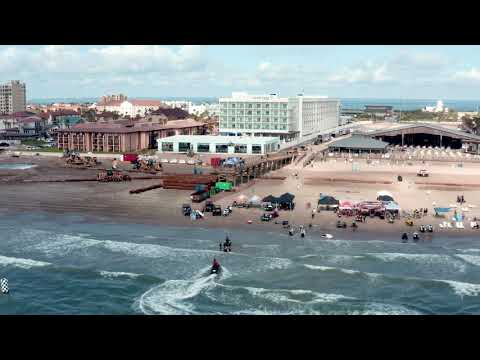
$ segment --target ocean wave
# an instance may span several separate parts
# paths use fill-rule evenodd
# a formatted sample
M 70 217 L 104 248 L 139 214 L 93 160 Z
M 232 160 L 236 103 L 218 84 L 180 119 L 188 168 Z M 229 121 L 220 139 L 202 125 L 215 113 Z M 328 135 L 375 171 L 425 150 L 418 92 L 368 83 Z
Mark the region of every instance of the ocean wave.
M 416 263 L 416 264 L 424 266 L 427 265 L 438 265 L 443 266 L 448 265 L 452 266 L 455 271 L 461 272 L 465 272 L 466 268 L 465 264 L 461 262 L 449 255 L 437 254 L 427 254 L 405 253 L 368 253 L 365 255 L 371 256 L 382 261 L 387 262 L 395 262 L 403 260 Z
M 363 310 L 354 310 L 347 313 L 350 315 L 421 315 L 422 313 L 412 309 L 410 309 L 404 306 L 400 305 L 381 303 L 373 302 L 375 303 L 367 303 Z
M 0 254 L 0 265 L 3 266 L 13 266 L 25 269 L 30 269 L 34 267 L 42 267 L 51 265 L 51 263 L 29 259 L 11 257 L 1 256 Z
M 472 265 L 479 266 L 480 266 L 480 256 L 476 255 L 461 254 L 457 254 L 456 256 L 461 259 Z
M 457 251 L 464 253 L 471 253 L 469 252 L 479 253 L 480 251 L 480 249 L 475 248 L 472 248 L 468 249 L 454 249 Z
M 454 291 L 457 295 L 463 298 L 465 296 L 478 296 L 480 293 L 480 284 L 467 283 L 455 281 L 447 280 L 435 280 L 437 281 L 445 283 L 449 285 Z
M 138 307 L 142 313 L 149 315 L 156 314 L 172 315 L 195 314 L 195 307 L 189 300 L 197 296 L 204 290 L 215 286 L 215 280 L 217 276 L 212 274 L 205 276 L 206 272 L 208 274 L 209 268 L 203 268 L 194 276 L 192 280 L 168 280 L 161 284 L 150 289 L 141 296 L 138 301 Z M 225 268 L 222 268 L 222 272 L 220 276 L 225 273 Z
M 312 270 L 327 271 L 339 271 L 346 274 L 358 274 L 363 273 L 357 270 L 353 270 L 335 267 L 323 266 L 314 265 L 306 264 L 302 264 L 307 268 Z M 372 275 L 379 275 L 377 274 L 369 273 L 365 273 L 363 274 Z
M 143 275 L 144 274 L 140 274 L 125 272 L 119 272 L 103 271 L 99 271 L 99 274 L 103 277 L 112 279 L 114 278 L 125 277 L 133 279 L 137 278 Z
M 307 264 L 302 264 L 307 268 L 312 270 L 323 271 L 335 271 L 350 275 L 363 275 L 373 280 L 375 279 L 382 278 L 393 280 L 397 279 L 405 281 L 413 281 L 421 283 L 431 282 L 436 283 L 443 283 L 448 284 L 453 291 L 459 296 L 478 296 L 480 293 L 480 284 L 462 282 L 450 280 L 438 279 L 431 279 L 415 277 L 402 277 L 396 276 L 377 273 L 371 273 L 355 270 L 324 266 L 320 266 Z

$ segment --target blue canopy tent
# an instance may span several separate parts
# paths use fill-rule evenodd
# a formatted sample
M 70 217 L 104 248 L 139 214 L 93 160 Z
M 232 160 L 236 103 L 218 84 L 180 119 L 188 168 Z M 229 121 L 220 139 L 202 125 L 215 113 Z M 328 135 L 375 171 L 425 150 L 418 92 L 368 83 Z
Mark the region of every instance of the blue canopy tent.
M 435 207 L 434 209 L 436 216 L 440 216 L 445 214 L 451 211 L 451 208 L 449 207 Z

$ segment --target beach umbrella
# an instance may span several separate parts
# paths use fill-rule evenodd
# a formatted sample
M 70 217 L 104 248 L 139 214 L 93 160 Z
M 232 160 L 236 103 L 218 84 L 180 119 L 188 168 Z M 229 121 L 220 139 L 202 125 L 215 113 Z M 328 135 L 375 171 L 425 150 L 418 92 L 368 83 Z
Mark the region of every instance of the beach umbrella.
M 262 199 L 259 196 L 255 195 L 250 198 L 250 203 L 254 204 L 258 204 L 261 203 Z
M 377 192 L 377 196 L 388 196 L 393 198 L 393 195 L 389 192 L 385 190 L 380 190 L 382 191 Z
M 394 198 L 388 195 L 381 195 L 377 197 L 377 200 L 384 202 L 390 202 L 394 201 Z

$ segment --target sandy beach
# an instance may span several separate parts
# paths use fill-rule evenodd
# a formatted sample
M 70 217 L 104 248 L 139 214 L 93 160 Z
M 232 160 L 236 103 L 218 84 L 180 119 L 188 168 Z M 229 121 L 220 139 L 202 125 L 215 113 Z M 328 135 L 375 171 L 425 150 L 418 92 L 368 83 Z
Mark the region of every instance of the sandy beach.
M 480 164 L 468 163 L 461 169 L 452 163 L 434 162 L 424 165 L 420 163 L 392 165 L 388 162 L 369 164 L 364 160 L 356 160 L 360 165 L 360 171 L 352 172 L 352 164 L 341 159 L 329 159 L 325 161 L 317 161 L 305 168 L 300 165 L 291 165 L 270 173 L 269 176 L 287 177 L 283 180 L 257 179 L 241 186 L 235 192 L 218 194 L 213 201 L 223 207 L 231 204 L 241 193 L 249 197 L 256 195 L 263 197 L 270 194 L 278 196 L 286 192 L 294 193 L 296 206 L 294 211 L 281 211 L 277 221 L 288 220 L 291 225 L 311 225 L 310 233 L 329 233 L 344 238 L 362 238 L 376 235 L 396 238 L 402 232 L 413 233 L 421 225 L 433 224 L 436 231 L 453 236 L 475 234 L 479 231 L 470 229 L 468 218 L 480 217 L 480 200 L 479 185 Z M 54 215 L 67 213 L 85 215 L 101 221 L 115 221 L 165 225 L 208 227 L 219 227 L 227 229 L 243 228 L 247 227 L 272 231 L 285 231 L 279 223 L 260 221 L 261 209 L 237 209 L 228 217 L 214 217 L 209 214 L 203 219 L 195 221 L 181 215 L 181 204 L 190 202 L 190 191 L 157 189 L 139 194 L 130 194 L 128 190 L 157 184 L 159 180 L 141 180 L 119 183 L 80 182 L 48 183 L 38 183 L 34 181 L 55 180 L 69 178 L 95 178 L 97 169 L 75 169 L 64 167 L 61 159 L 41 156 L 23 156 L 17 159 L 5 156 L 0 156 L 0 163 L 31 163 L 37 166 L 26 170 L 0 170 L 0 183 L 1 211 L 16 212 L 44 211 Z M 417 208 L 429 208 L 428 216 L 415 220 L 414 228 L 407 226 L 402 218 L 391 224 L 378 218 L 368 219 L 354 232 L 351 228 L 336 229 L 337 216 L 332 211 L 322 211 L 311 218 L 312 206 L 316 205 L 320 193 L 331 195 L 340 200 L 347 199 L 357 201 L 375 199 L 379 190 L 390 191 L 403 210 L 410 211 Z M 464 195 L 467 202 L 462 208 L 473 205 L 465 215 L 465 229 L 439 229 L 438 224 L 445 220 L 433 217 L 433 206 L 454 206 L 458 194 Z M 417 171 L 424 166 L 430 171 L 430 177 L 422 178 L 416 176 Z M 354 218 L 343 217 L 349 226 Z M 193 208 L 201 209 L 204 204 L 193 204 Z M 102 166 L 109 166 L 110 160 L 103 160 Z M 404 177 L 402 183 L 397 180 L 398 174 Z M 247 220 L 252 220 L 252 224 L 247 224 Z

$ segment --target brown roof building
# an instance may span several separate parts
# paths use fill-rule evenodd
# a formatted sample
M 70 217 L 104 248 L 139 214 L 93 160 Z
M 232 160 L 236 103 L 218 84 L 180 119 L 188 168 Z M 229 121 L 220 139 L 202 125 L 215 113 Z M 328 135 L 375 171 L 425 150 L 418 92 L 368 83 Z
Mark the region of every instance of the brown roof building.
M 206 125 L 191 119 L 169 121 L 163 124 L 159 122 L 140 120 L 121 119 L 115 121 L 77 124 L 67 129 L 57 131 L 57 145 L 59 149 L 64 149 L 80 151 L 111 152 L 127 152 L 138 151 L 144 149 L 152 149 L 157 147 L 156 139 L 176 135 L 203 135 L 206 131 Z

